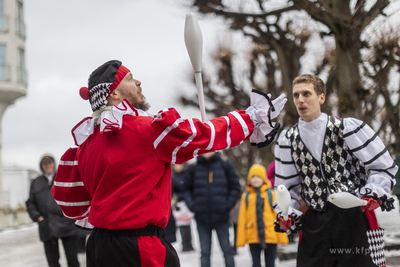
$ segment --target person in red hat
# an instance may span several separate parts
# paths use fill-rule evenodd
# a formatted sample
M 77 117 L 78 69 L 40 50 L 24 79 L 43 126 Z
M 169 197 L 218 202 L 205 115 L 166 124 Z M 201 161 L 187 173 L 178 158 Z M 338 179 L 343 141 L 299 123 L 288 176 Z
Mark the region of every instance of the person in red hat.
M 261 147 L 269 144 L 273 139 L 280 125 L 271 122 L 283 108 L 287 98 L 283 95 L 271 101 L 269 96 L 254 90 L 251 95 L 251 106 L 245 111 L 233 111 L 222 117 L 216 118 L 204 123 L 197 119 L 182 119 L 174 108 L 166 109 L 151 117 L 146 111 L 149 107 L 142 92 L 140 81 L 134 78 L 131 72 L 118 59 L 107 62 L 95 70 L 89 77 L 88 87 L 81 88 L 80 93 L 82 97 L 89 100 L 94 113 L 77 124 L 72 130 L 76 146 L 67 150 L 61 158 L 53 189 L 53 196 L 62 209 L 66 217 L 77 220 L 78 226 L 95 226 L 87 244 L 87 266 L 179 266 L 179 259 L 175 250 L 164 238 L 164 229 L 171 213 L 171 164 L 181 164 L 199 155 L 212 151 L 226 149 L 240 144 L 247 139 L 252 143 Z

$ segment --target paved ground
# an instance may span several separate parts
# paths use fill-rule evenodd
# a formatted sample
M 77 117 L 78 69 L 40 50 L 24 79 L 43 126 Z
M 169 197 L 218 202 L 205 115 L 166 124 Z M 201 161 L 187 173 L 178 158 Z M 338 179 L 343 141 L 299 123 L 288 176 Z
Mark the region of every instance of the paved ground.
M 38 235 L 38 230 L 36 224 L 31 224 L 12 229 L 0 230 L 0 267 L 40 267 L 47 266 L 42 244 L 39 240 Z M 400 267 L 400 219 L 398 202 L 395 202 L 396 210 L 389 212 L 383 212 L 377 211 L 377 215 L 379 223 L 386 231 L 385 237 L 386 245 L 386 249 L 387 267 Z M 192 252 L 181 252 L 181 249 L 178 235 L 178 241 L 173 244 L 178 252 L 181 262 L 182 267 L 192 267 L 199 266 L 199 246 L 197 233 L 193 226 L 192 231 L 194 240 L 193 243 L 196 250 Z M 240 267 L 247 266 L 251 266 L 251 258 L 248 247 L 238 249 L 238 254 L 235 258 L 236 266 Z M 212 258 L 212 266 L 217 267 L 224 266 L 223 255 L 219 247 L 216 237 L 214 235 Z M 296 252 L 296 243 L 279 248 L 281 255 L 285 255 L 289 257 Z M 294 259 L 281 261 L 277 258 L 276 267 L 296 267 Z M 85 258 L 85 254 L 79 254 L 79 259 L 82 267 L 86 265 Z M 67 267 L 64 254 L 61 251 L 61 267 Z

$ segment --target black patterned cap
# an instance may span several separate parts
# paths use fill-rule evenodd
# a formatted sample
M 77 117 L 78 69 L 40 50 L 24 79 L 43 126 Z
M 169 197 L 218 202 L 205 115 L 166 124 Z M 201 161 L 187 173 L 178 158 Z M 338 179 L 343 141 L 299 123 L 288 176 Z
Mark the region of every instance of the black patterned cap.
M 84 87 L 80 88 L 80 94 L 83 99 L 89 99 L 93 112 L 94 111 L 104 108 L 107 104 L 107 98 L 118 85 L 129 71 L 130 70 L 123 66 L 121 61 L 117 60 L 112 60 L 105 63 L 92 72 L 88 80 L 88 88 Z

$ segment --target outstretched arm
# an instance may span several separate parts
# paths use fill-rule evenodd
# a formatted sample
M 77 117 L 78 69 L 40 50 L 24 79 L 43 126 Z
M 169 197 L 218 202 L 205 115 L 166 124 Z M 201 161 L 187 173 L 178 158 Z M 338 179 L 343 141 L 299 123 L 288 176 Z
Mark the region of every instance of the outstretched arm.
M 225 116 L 216 118 L 204 123 L 197 119 L 184 119 L 173 109 L 163 110 L 156 115 L 152 123 L 153 133 L 154 147 L 163 161 L 174 163 L 182 163 L 194 157 L 211 151 L 227 149 L 238 145 L 249 138 L 253 144 L 261 147 L 270 143 L 276 134 L 279 126 L 271 121 L 283 108 L 287 98 L 283 95 L 272 101 L 269 96 L 257 91 L 253 91 L 251 97 L 251 106 L 245 111 L 232 111 Z

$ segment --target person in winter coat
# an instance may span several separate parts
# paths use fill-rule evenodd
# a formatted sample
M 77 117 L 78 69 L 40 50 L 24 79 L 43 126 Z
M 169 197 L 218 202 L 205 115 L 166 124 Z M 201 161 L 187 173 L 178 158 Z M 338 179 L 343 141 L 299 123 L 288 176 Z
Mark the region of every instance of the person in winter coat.
M 62 210 L 55 201 L 51 193 L 51 189 L 54 183 L 55 171 L 55 163 L 54 158 L 46 154 L 40 161 L 40 170 L 44 173 L 31 182 L 29 198 L 26 202 L 27 210 L 31 219 L 38 224 L 40 240 L 43 242 L 48 265 L 51 267 L 60 267 L 59 260 L 60 256 L 59 252 L 58 239 L 61 239 L 65 252 L 68 264 L 69 267 L 78 267 L 80 266 L 77 255 L 78 251 L 78 235 L 77 228 L 75 225 L 75 221 L 64 217 Z
M 246 244 L 249 244 L 249 248 L 252 256 L 253 263 L 253 267 L 260 267 L 261 263 L 260 258 L 262 249 L 264 251 L 265 267 L 274 267 L 277 250 L 277 244 L 285 245 L 288 244 L 288 236 L 284 233 L 277 233 L 274 229 L 274 223 L 277 213 L 273 208 L 272 205 L 275 200 L 275 192 L 271 186 L 271 181 L 267 179 L 266 170 L 262 165 L 254 164 L 249 170 L 246 191 L 242 194 L 239 214 L 236 247 L 242 247 Z
M 223 252 L 225 261 L 225 266 L 230 267 L 234 266 L 234 251 L 229 240 L 229 230 L 230 224 L 229 217 L 229 213 L 240 196 L 240 186 L 239 179 L 232 163 L 228 160 L 224 161 L 219 152 L 211 152 L 198 157 L 197 164 L 188 167 L 185 179 L 185 200 L 188 207 L 194 214 L 199 235 L 201 250 L 201 267 L 210 267 L 212 231 L 215 230 L 217 234 L 221 248 Z
M 191 224 L 193 216 L 193 213 L 188 209 L 184 200 L 184 180 L 185 174 L 187 169 L 186 164 L 174 164 L 172 167 L 172 183 L 177 185 L 173 188 L 174 199 L 175 198 L 177 202 L 174 210 L 173 208 L 173 213 L 176 218 L 176 222 L 180 232 L 182 243 L 182 251 L 184 252 L 193 251 L 194 249 L 192 245 Z

